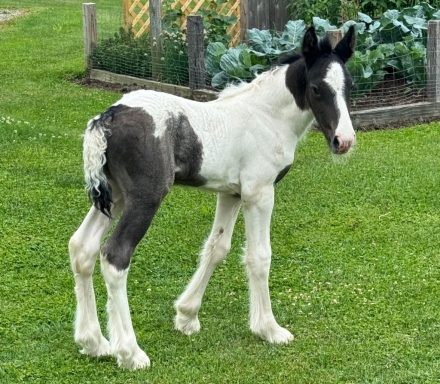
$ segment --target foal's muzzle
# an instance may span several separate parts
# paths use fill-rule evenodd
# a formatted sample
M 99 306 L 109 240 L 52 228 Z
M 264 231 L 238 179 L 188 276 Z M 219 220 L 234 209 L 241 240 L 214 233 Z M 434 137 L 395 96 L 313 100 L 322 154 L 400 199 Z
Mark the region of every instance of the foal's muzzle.
M 348 152 L 351 147 L 355 144 L 356 140 L 356 136 L 353 132 L 353 135 L 345 136 L 343 137 L 342 135 L 338 134 L 336 135 L 331 143 L 330 148 L 331 146 L 331 151 L 336 154 L 343 154 Z

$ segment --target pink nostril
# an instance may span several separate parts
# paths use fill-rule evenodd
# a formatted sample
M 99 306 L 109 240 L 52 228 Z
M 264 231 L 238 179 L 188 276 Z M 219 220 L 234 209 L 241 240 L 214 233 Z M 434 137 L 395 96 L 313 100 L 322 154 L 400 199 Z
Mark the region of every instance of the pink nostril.
M 349 138 L 343 139 L 341 134 L 337 134 L 334 138 L 332 143 L 333 149 L 340 153 L 345 153 L 355 144 L 356 140 L 356 135 L 354 134 Z

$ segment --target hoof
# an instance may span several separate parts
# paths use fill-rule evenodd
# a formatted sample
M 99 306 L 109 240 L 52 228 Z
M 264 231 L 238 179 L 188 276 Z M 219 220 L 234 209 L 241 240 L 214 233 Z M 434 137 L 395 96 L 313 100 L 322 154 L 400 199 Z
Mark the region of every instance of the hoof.
M 200 323 L 197 316 L 188 316 L 178 312 L 175 318 L 175 329 L 180 331 L 181 332 L 186 335 L 191 335 L 200 331 Z
M 133 353 L 127 354 L 129 353 L 116 353 L 117 361 L 119 367 L 131 370 L 136 370 L 145 368 L 150 366 L 150 360 L 145 352 L 139 348 Z
M 276 344 L 286 344 L 293 340 L 294 336 L 286 329 L 277 324 L 269 327 L 261 328 L 258 330 L 252 330 L 254 334 L 258 335 L 260 337 L 264 340 Z
M 99 340 L 92 338 L 83 337 L 79 338 L 76 338 L 76 342 L 84 348 L 80 350 L 80 354 L 88 355 L 94 357 L 105 356 L 111 354 L 110 349 L 110 344 L 108 340 L 102 336 L 101 336 Z

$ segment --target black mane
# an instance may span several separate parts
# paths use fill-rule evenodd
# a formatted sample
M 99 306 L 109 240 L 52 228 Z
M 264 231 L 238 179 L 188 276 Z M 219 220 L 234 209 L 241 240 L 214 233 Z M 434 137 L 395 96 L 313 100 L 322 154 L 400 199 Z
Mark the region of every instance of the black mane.
M 325 37 L 319 40 L 318 46 L 319 54 L 321 55 L 330 54 L 332 51 L 332 46 L 330 41 L 328 37 L 326 35 Z
M 279 57 L 275 64 L 278 65 L 284 65 L 291 64 L 302 58 L 302 56 L 301 54 L 293 53 L 289 53 L 285 55 L 280 57 Z

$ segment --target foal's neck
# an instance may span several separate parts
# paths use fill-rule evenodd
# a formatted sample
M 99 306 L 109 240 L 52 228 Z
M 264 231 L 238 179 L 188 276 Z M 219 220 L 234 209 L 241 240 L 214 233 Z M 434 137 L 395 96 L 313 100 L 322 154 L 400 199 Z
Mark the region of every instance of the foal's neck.
M 269 110 L 278 121 L 281 120 L 295 136 L 300 137 L 304 134 L 311 125 L 314 119 L 313 113 L 306 103 L 304 79 L 302 68 L 299 61 L 298 64 L 288 65 L 279 67 L 272 72 L 270 76 L 264 79 L 267 84 L 262 84 L 258 89 L 259 96 L 255 99 L 255 103 L 262 103 L 256 108 Z
M 260 75 L 249 84 L 244 83 L 227 89 L 220 94 L 217 102 L 236 105 L 245 103 L 250 109 L 259 113 L 263 113 L 268 117 L 272 118 L 274 127 L 284 130 L 287 135 L 292 136 L 301 137 L 306 131 L 313 121 L 314 117 L 310 109 L 304 107 L 303 103 L 297 101 L 296 94 L 303 93 L 301 78 L 301 73 L 295 75 L 292 80 L 289 76 L 292 65 L 283 65 Z

